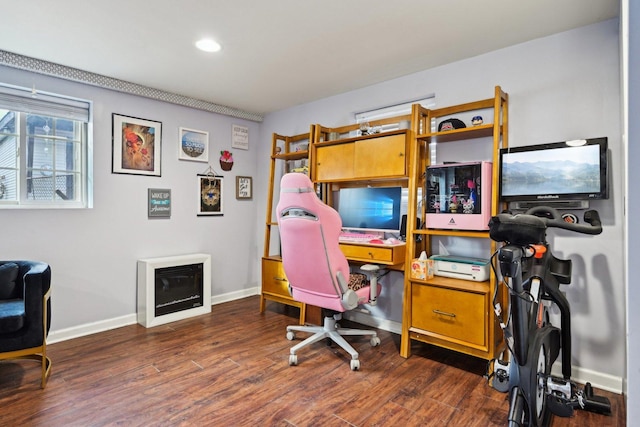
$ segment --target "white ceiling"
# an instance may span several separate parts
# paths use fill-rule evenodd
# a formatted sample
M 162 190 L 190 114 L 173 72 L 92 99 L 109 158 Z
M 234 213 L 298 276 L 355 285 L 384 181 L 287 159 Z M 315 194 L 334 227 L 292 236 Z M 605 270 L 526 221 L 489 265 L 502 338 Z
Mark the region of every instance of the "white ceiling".
M 619 14 L 619 0 L 242 0 L 110 0 L 101 2 L 82 0 L 1 0 L 0 50 L 31 57 L 254 113 L 264 114 L 416 72 L 509 46 L 615 17 Z M 216 39 L 224 46 L 220 53 L 208 54 L 196 50 L 193 43 L 205 35 Z

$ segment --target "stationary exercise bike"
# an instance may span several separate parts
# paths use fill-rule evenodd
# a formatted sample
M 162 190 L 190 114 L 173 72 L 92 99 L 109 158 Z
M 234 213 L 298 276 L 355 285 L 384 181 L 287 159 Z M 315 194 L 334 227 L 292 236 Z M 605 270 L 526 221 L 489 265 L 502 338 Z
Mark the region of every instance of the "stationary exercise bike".
M 497 276 L 496 264 L 498 264 L 502 279 L 509 291 L 509 311 L 506 322 L 502 320 L 501 306 L 495 304 L 496 313 L 500 319 L 509 353 L 509 361 L 495 360 L 493 370 L 493 387 L 502 392 L 509 392 L 508 426 L 547 426 L 553 414 L 563 417 L 572 416 L 574 408 L 610 415 L 611 407 L 608 398 L 594 395 L 590 382 L 581 390 L 571 379 L 571 323 L 569 302 L 560 290 L 560 284 L 569 284 L 571 280 L 571 260 L 561 260 L 554 256 L 546 239 L 546 229 L 551 228 L 560 228 L 580 233 L 595 235 L 603 231 L 597 211 L 589 210 L 584 215 L 585 224 L 565 221 L 556 209 L 545 206 L 537 206 L 522 214 L 501 213 L 490 220 L 490 236 L 494 241 L 506 243 L 492 256 L 492 265 Z M 548 310 L 553 303 L 560 310 L 560 328 L 551 324 Z M 559 354 L 562 349 L 562 378 L 551 376 L 551 369 Z

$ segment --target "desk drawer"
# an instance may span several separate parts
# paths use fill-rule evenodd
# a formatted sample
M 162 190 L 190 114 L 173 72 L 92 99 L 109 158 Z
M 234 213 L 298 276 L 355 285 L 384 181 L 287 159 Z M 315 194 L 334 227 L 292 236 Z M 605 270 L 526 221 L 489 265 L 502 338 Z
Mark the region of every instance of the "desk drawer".
M 289 283 L 284 272 L 283 266 L 281 261 L 262 258 L 262 292 L 264 292 L 279 295 L 285 297 L 291 298 L 288 287 Z
M 368 262 L 391 265 L 403 263 L 405 258 L 405 245 L 393 246 L 357 245 L 357 244 L 341 243 L 340 247 L 346 258 L 350 260 L 357 261 Z
M 460 290 L 422 284 L 412 283 L 412 322 L 411 326 L 426 331 L 448 338 L 465 342 L 480 346 L 486 346 L 485 332 L 486 328 L 486 295 Z

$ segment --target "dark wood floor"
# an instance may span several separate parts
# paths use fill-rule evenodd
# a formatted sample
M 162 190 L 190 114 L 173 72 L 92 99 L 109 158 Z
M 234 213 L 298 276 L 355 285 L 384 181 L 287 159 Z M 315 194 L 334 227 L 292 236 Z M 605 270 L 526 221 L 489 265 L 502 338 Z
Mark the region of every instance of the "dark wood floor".
M 367 338 L 348 338 L 360 353 L 361 371 L 350 371 L 348 355 L 336 347 L 327 347 L 324 340 L 300 352 L 298 366 L 290 367 L 288 361 L 290 342 L 285 337 L 285 326 L 297 322 L 297 309 L 270 302 L 264 315 L 258 313 L 258 297 L 250 298 L 214 306 L 211 314 L 148 329 L 136 325 L 50 345 L 49 353 L 53 363 L 52 375 L 45 390 L 39 388 L 39 365 L 28 361 L 0 363 L 0 426 L 326 426 L 505 426 L 507 407 L 506 395 L 489 388 L 483 376 L 486 362 L 418 343 L 414 344 L 412 358 L 404 359 L 399 356 L 399 335 L 380 330 L 381 345 L 372 349 Z M 612 401 L 613 416 L 577 412 L 572 418 L 555 418 L 551 426 L 624 426 L 626 417 L 623 396 L 603 392 Z

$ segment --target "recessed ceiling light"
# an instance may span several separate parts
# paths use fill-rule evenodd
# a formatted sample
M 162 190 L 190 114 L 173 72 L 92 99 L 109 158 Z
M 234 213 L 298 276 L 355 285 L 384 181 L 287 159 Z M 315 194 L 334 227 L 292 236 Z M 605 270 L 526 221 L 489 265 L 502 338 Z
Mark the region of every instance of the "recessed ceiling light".
M 196 47 L 201 50 L 207 52 L 217 52 L 221 50 L 221 45 L 215 41 L 211 39 L 202 39 L 196 42 Z

